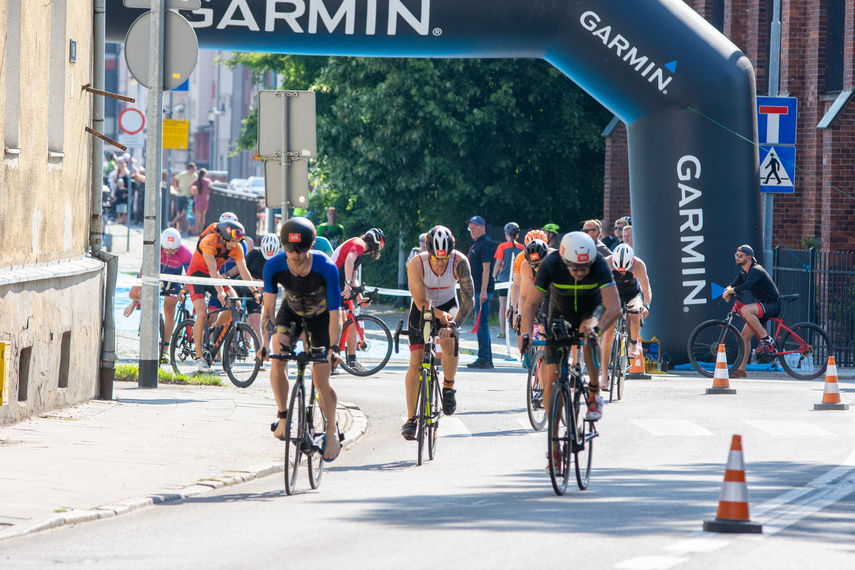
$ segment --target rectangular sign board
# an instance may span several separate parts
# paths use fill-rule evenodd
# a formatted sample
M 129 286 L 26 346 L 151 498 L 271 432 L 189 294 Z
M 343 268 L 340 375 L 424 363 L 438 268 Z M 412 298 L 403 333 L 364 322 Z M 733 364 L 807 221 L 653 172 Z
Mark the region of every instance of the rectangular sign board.
M 146 135 L 143 133 L 132 134 L 120 133 L 118 136 L 118 142 L 122 145 L 128 148 L 143 148 L 145 144 Z
M 299 158 L 314 158 L 317 152 L 315 98 L 315 93 L 311 91 L 285 91 L 263 90 L 259 92 L 258 123 L 258 155 L 263 158 L 274 158 L 280 152 L 296 152 Z M 283 148 L 285 136 L 284 129 L 287 120 L 287 144 L 289 148 Z
M 290 165 L 285 168 L 289 186 L 286 201 L 292 208 L 308 208 L 308 161 L 304 159 L 290 159 Z M 280 208 L 283 202 L 282 169 L 279 159 L 266 159 L 264 163 L 265 203 L 268 208 Z
M 760 163 L 760 177 L 761 191 L 769 193 L 794 193 L 795 165 L 795 146 L 783 146 L 763 145 L 759 147 Z
M 201 8 L 201 0 L 166 0 L 165 10 L 197 10 Z M 151 10 L 151 0 L 124 0 L 124 6 L 128 8 L 138 8 L 147 10 Z
M 163 119 L 162 142 L 162 149 L 186 150 L 188 148 L 189 136 L 189 128 L 190 122 L 185 120 Z
M 793 97 L 765 97 L 757 96 L 758 144 L 791 145 L 796 145 L 797 123 L 797 99 Z

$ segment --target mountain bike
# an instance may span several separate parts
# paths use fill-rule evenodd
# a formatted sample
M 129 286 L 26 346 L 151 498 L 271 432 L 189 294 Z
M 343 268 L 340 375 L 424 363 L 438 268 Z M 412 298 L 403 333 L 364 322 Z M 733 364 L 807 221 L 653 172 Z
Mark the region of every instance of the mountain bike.
M 217 355 L 222 347 L 222 366 L 233 385 L 244 388 L 252 384 L 258 373 L 262 362 L 255 357 L 260 348 L 260 342 L 253 328 L 245 323 L 245 310 L 241 301 L 246 301 L 248 297 L 226 297 L 226 307 L 207 314 L 215 320 L 217 315 L 225 311 L 229 313 L 228 321 L 223 327 L 211 328 L 206 325 L 203 340 L 203 357 L 211 367 Z M 188 376 L 196 373 L 195 361 L 196 357 L 193 330 L 195 319 L 182 320 L 174 330 L 170 344 L 170 362 L 176 374 Z
M 628 367 L 630 343 L 629 327 L 626 314 L 638 314 L 637 310 L 630 310 L 625 302 L 622 306 L 622 312 L 615 324 L 614 334 L 608 366 L 608 380 L 609 402 L 621 400 Z
M 377 289 L 367 293 L 364 286 L 356 286 L 351 288 L 352 295 L 348 298 L 343 300 L 343 308 L 345 315 L 340 344 L 344 353 L 347 348 L 355 347 L 356 360 L 364 369 L 360 369 L 348 364 L 345 358 L 341 364 L 342 368 L 353 375 L 361 377 L 370 376 L 382 370 L 389 361 L 392 351 L 392 334 L 386 324 L 379 318 L 369 315 L 357 315 L 355 305 L 357 295 L 365 292 L 364 296 L 370 303 L 377 295 Z
M 773 353 L 757 355 L 758 359 L 773 359 L 777 357 L 782 368 L 792 377 L 801 380 L 816 379 L 826 372 L 828 357 L 833 354 L 830 339 L 825 331 L 816 324 L 808 322 L 797 323 L 791 328 L 784 324 L 782 317 L 767 319 L 774 324 L 770 339 L 776 349 Z M 736 296 L 733 305 L 724 320 L 713 319 L 702 323 L 696 327 L 689 337 L 687 348 L 690 361 L 695 369 L 704 376 L 713 378 L 718 347 L 720 343 L 724 345 L 728 368 L 731 375 L 741 362 L 744 354 L 744 346 L 740 331 L 732 322 L 735 317 L 740 317 L 739 311 L 744 305 Z M 799 294 L 781 295 L 782 309 L 798 298 Z
M 430 461 L 435 458 L 438 426 L 442 415 L 441 394 L 441 384 L 438 373 L 438 368 L 440 361 L 436 353 L 439 332 L 443 327 L 438 317 L 433 315 L 433 305 L 421 309 L 420 325 L 425 341 L 424 355 L 422 362 L 416 409 L 418 451 L 417 452 L 417 464 L 421 465 L 423 461 L 423 453 L 426 442 Z M 404 321 L 400 321 L 394 334 L 395 352 L 399 352 L 399 336 L 410 332 L 403 329 Z M 456 323 L 452 323 L 452 336 L 454 340 L 454 357 L 459 355 L 459 336 Z
M 286 422 L 289 426 L 284 438 L 280 438 L 285 442 L 284 473 L 286 492 L 289 496 L 295 492 L 297 473 L 301 463 L 301 455 L 306 455 L 310 486 L 313 490 L 319 487 L 323 471 L 323 447 L 327 424 L 327 419 L 323 414 L 314 384 L 310 382 L 308 405 L 306 400 L 305 369 L 309 363 L 327 363 L 327 350 L 322 347 L 312 347 L 304 343 L 304 350 L 295 353 L 296 340 L 294 333 L 295 324 L 291 322 L 289 334 L 290 346 L 280 345 L 281 353 L 268 355 L 272 359 L 297 362 L 297 371 L 296 378 L 292 389 Z M 271 431 L 275 431 L 279 420 L 271 425 Z M 302 330 L 307 330 L 304 320 Z M 341 433 L 337 432 L 341 442 Z
M 568 330 L 569 324 L 561 317 L 553 322 L 550 342 L 558 349 L 561 365 L 558 381 L 554 384 L 548 410 L 548 445 L 547 449 L 548 467 L 554 491 L 559 495 L 565 494 L 570 475 L 571 454 L 574 459 L 577 484 L 580 490 L 586 490 L 589 484 L 592 461 L 593 439 L 599 436 L 594 422 L 586 420 L 589 386 L 581 370 L 581 362 L 571 365 L 571 348 L 584 346 L 587 341 L 592 347 L 594 364 L 598 367 L 598 339 L 594 336 L 587 339 L 580 332 Z M 542 346 L 548 341 L 534 340 L 535 344 Z

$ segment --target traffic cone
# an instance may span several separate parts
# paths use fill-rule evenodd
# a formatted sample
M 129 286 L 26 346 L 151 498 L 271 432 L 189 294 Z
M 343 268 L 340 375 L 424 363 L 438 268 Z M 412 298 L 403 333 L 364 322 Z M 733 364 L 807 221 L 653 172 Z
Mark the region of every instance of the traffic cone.
M 628 374 L 626 375 L 626 379 L 650 379 L 653 377 L 645 372 L 643 350 L 642 350 L 637 357 L 632 357 L 630 361 L 630 368 Z M 640 346 L 643 338 L 639 337 L 637 346 Z
M 847 410 L 849 406 L 842 403 L 839 392 L 838 375 L 835 360 L 833 356 L 829 356 L 825 381 L 823 398 L 821 403 L 813 405 L 815 410 Z
M 720 344 L 718 349 L 714 374 L 714 378 L 713 387 L 706 389 L 706 394 L 737 394 L 736 390 L 729 387 L 729 380 L 728 367 L 724 345 Z
M 742 451 L 741 435 L 734 435 L 729 454 L 716 517 L 715 521 L 703 521 L 703 531 L 726 533 L 751 533 L 758 534 L 762 533 L 762 525 L 758 523 L 751 523 L 749 516 L 748 493 Z

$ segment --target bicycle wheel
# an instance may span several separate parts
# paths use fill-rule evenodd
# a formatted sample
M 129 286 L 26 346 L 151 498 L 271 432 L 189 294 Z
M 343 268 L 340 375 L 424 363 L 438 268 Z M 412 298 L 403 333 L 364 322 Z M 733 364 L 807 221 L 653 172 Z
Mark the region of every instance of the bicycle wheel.
M 570 407 L 569 391 L 565 384 L 556 383 L 553 388 L 548 417 L 548 441 L 547 452 L 549 472 L 554 490 L 557 495 L 563 495 L 566 490 L 569 478 L 570 469 L 570 455 L 572 451 L 572 421 Z M 562 422 L 568 427 L 560 427 Z
M 256 334 L 252 327 L 244 323 L 235 323 L 224 342 L 222 363 L 223 367 L 233 384 L 242 388 L 248 387 L 256 379 L 262 361 L 256 358 L 256 354 L 260 349 L 260 343 Z
M 302 383 L 297 382 L 293 388 L 287 420 L 289 426 L 286 432 L 284 466 L 284 475 L 286 492 L 289 496 L 294 493 L 296 486 L 296 480 L 301 458 L 302 439 L 306 429 L 306 414 L 304 396 L 304 389 Z
M 526 400 L 528 416 L 533 429 L 537 431 L 541 431 L 545 428 L 547 421 L 546 407 L 543 400 L 543 389 L 541 376 L 545 372 L 544 351 L 539 349 L 532 360 L 530 368 L 528 372 Z
M 194 363 L 196 358 L 195 351 L 195 344 L 193 338 L 193 328 L 195 323 L 195 319 L 185 319 L 178 324 L 174 329 L 170 343 L 169 353 L 170 363 L 176 375 L 190 376 L 196 373 L 197 369 Z
M 575 423 L 576 427 L 574 431 L 575 439 L 573 446 L 575 469 L 577 483 L 580 490 L 584 490 L 588 487 L 592 462 L 593 432 L 593 423 L 585 420 L 587 409 L 582 390 L 578 390 L 574 397 Z
M 441 398 L 440 383 L 437 378 L 436 369 L 432 367 L 431 370 L 430 394 L 427 427 L 428 455 L 430 460 L 434 460 L 436 452 L 437 433 L 441 410 Z
M 809 322 L 802 322 L 791 327 L 791 332 L 785 330 L 778 349 L 783 352 L 796 351 L 791 354 L 783 354 L 779 356 L 779 361 L 786 372 L 794 378 L 804 380 L 813 379 L 825 374 L 827 368 L 828 358 L 832 355 L 830 339 L 825 331 L 819 326 Z
M 309 481 L 312 489 L 318 489 L 323 472 L 324 463 L 321 450 L 315 443 L 320 441 L 326 431 L 326 420 L 323 415 L 315 390 L 310 391 L 312 401 L 307 411 L 308 417 L 306 423 L 310 430 L 309 434 L 313 444 L 312 451 L 308 456 L 308 463 Z
M 713 377 L 719 344 L 724 344 L 729 373 L 732 377 L 733 372 L 739 365 L 743 357 L 744 348 L 741 334 L 733 325 L 721 320 L 709 320 L 698 325 L 690 335 L 687 345 L 687 350 L 689 359 L 694 368 L 702 375 L 709 378 Z
M 628 369 L 629 347 L 629 337 L 625 333 L 622 337 L 620 356 L 618 362 L 618 367 L 619 373 L 617 379 L 616 387 L 617 401 L 621 400 L 623 395 L 625 382 Z
M 620 399 L 620 396 L 617 394 L 619 381 L 624 371 L 620 368 L 621 364 L 622 335 L 616 326 L 612 344 L 608 367 L 609 393 L 609 403 Z
M 164 338 L 165 332 L 165 323 L 163 315 L 161 313 L 159 320 L 159 357 L 158 359 L 160 363 L 164 363 L 166 344 L 166 339 Z
M 423 460 L 423 455 L 427 424 L 425 410 L 427 405 L 426 401 L 427 395 L 426 390 L 427 384 L 426 371 L 423 371 L 420 379 L 416 410 L 417 418 L 417 440 L 418 444 L 417 461 L 417 465 L 421 465 Z
M 380 371 L 389 361 L 393 349 L 392 335 L 387 325 L 379 318 L 369 315 L 361 315 L 356 318 L 356 324 L 350 321 L 343 332 L 340 344 L 343 350 L 347 343 L 347 339 L 353 330 L 356 336 L 356 360 L 366 370 L 358 370 L 350 366 L 346 362 L 342 362 L 342 367 L 350 374 L 361 377 L 370 376 Z

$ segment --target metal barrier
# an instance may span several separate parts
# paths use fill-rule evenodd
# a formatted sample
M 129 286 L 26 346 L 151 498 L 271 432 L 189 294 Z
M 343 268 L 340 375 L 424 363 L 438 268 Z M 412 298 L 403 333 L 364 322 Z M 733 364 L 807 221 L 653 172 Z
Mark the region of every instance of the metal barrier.
M 251 192 L 235 191 L 223 187 L 217 184 L 211 187 L 207 220 L 216 221 L 223 212 L 229 211 L 235 213 L 245 229 L 247 234 L 258 244 L 258 238 L 259 230 L 258 225 L 259 215 L 263 210 L 263 196 L 258 196 Z M 266 229 L 262 229 L 260 233 L 266 233 Z
M 837 365 L 843 367 L 855 367 L 855 251 L 825 252 L 813 250 L 791 250 L 775 248 L 774 279 L 781 294 L 799 293 L 799 300 L 790 305 L 784 317 L 788 324 L 803 321 L 813 322 L 823 327 L 829 335 Z

